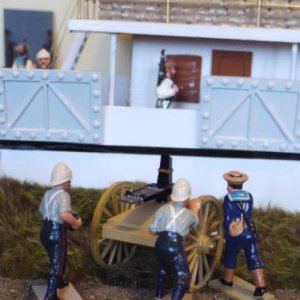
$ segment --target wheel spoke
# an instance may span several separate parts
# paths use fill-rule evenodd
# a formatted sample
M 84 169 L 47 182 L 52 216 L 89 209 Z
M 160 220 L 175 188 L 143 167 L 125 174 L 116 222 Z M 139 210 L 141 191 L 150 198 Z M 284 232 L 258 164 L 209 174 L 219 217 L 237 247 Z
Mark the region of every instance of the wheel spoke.
M 194 255 L 193 260 L 190 265 L 191 278 L 191 282 L 194 283 L 195 283 L 197 278 L 198 264 L 198 255 L 196 255 L 198 254 Z
M 204 269 L 206 272 L 207 274 L 210 270 L 210 268 L 207 258 L 207 256 L 203 254 L 202 257 L 203 255 L 203 263 Z
M 131 258 L 134 254 L 137 248 L 137 245 L 133 244 L 132 245 L 132 246 L 130 250 L 130 256 Z
M 117 255 L 117 263 L 120 263 L 122 260 L 122 253 L 123 243 L 119 243 Z
M 113 248 L 112 248 L 110 252 L 108 261 L 108 265 L 111 265 L 115 257 L 118 245 L 118 242 L 114 242 Z
M 196 242 L 197 244 L 198 240 L 198 237 L 194 235 L 198 234 L 197 233 L 193 231 L 194 232 L 191 232 L 189 233 L 187 238 L 189 238 L 187 239 L 193 241 L 191 242 Z
M 189 245 L 184 247 L 185 251 L 187 252 L 193 250 L 197 248 L 197 244 L 191 244 Z
M 113 195 L 112 195 L 111 199 L 112 209 L 114 216 L 118 215 L 120 212 L 120 198 L 116 196 L 118 195 L 115 194 Z
M 209 224 L 211 224 L 212 221 L 216 220 L 216 213 L 217 213 L 216 209 L 211 209 L 208 217 L 207 222 Z
M 103 209 L 103 214 L 105 214 L 108 218 L 106 219 L 113 217 L 114 216 L 105 206 Z
M 103 250 L 101 255 L 102 259 L 104 259 L 113 246 L 114 242 L 113 240 L 108 240 L 108 241 Z M 103 239 L 102 241 L 106 240 L 107 239 Z M 100 243 L 99 247 L 101 245 Z
M 209 228 L 209 232 L 212 232 L 216 230 L 220 225 L 220 220 L 217 220 L 213 221 L 213 223 L 210 223 Z
M 202 281 L 203 279 L 204 272 L 203 271 L 203 259 L 202 255 L 199 256 L 198 269 L 198 273 L 199 281 Z
M 206 232 L 207 224 L 208 215 L 210 207 L 209 203 L 207 203 L 204 208 L 204 213 L 203 211 L 202 220 L 204 220 L 200 223 L 202 223 L 201 232 L 202 233 Z

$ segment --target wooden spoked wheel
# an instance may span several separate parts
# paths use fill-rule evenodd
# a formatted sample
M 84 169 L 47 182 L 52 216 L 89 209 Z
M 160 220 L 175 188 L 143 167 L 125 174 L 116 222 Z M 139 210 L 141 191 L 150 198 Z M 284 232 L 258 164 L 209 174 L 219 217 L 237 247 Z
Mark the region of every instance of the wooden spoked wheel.
M 102 228 L 108 219 L 133 208 L 137 205 L 135 204 L 130 204 L 122 202 L 120 200 L 126 191 L 133 190 L 144 186 L 141 184 L 129 182 L 117 182 L 107 189 L 99 200 L 94 213 L 91 225 L 91 249 L 94 260 L 99 264 L 103 266 L 122 262 L 123 260 L 128 259 L 133 256 L 136 250 L 136 245 L 102 237 Z
M 199 225 L 190 232 L 186 239 L 185 248 L 188 263 L 191 276 L 190 287 L 191 290 L 198 290 L 206 284 L 214 272 L 221 258 L 223 247 L 222 211 L 221 203 L 215 198 L 213 196 L 205 195 L 197 198 L 196 200 L 201 202 L 201 208 L 198 215 L 199 219 Z

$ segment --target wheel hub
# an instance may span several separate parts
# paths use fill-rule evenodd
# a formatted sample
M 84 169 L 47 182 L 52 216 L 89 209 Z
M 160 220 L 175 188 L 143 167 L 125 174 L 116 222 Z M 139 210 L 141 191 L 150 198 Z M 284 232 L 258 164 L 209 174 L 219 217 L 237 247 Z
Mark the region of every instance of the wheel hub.
M 214 244 L 210 238 L 203 234 L 201 234 L 198 238 L 198 246 L 197 244 L 198 252 L 201 253 L 209 253 L 213 249 L 215 245 Z

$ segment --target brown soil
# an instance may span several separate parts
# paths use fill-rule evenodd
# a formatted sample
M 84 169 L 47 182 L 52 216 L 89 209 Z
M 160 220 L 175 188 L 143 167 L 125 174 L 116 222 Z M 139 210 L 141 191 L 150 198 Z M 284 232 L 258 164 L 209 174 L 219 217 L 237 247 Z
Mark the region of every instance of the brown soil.
M 85 282 L 83 283 L 73 283 L 77 290 L 84 300 L 153 300 L 154 296 L 153 292 L 145 289 L 137 289 L 103 285 L 101 282 Z M 36 280 L 35 281 L 29 280 L 14 280 L 0 277 L 0 300 L 36 300 L 31 288 L 33 285 L 44 284 L 46 281 Z M 210 289 L 206 289 L 193 295 L 193 300 L 227 300 L 229 299 L 222 294 L 214 291 Z M 300 291 L 296 290 L 276 290 L 271 292 L 277 300 L 300 300 Z M 168 300 L 168 297 L 164 297 Z

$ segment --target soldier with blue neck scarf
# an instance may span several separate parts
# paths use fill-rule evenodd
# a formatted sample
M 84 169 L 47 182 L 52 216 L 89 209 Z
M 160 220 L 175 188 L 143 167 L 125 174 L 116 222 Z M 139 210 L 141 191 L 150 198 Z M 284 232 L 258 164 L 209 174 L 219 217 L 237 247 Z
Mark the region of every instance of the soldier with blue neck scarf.
M 227 182 L 227 188 L 228 194 L 224 197 L 223 208 L 223 226 L 225 243 L 225 247 L 223 260 L 224 266 L 224 275 L 220 282 L 227 287 L 232 287 L 234 273 L 237 263 L 237 256 L 240 250 L 244 251 L 246 257 L 248 270 L 251 272 L 252 277 L 255 287 L 254 296 L 260 298 L 266 293 L 266 291 L 263 270 L 263 264 L 257 248 L 256 235 L 254 224 L 252 220 L 253 197 L 251 193 L 243 190 L 243 183 L 248 180 L 248 176 L 238 171 L 231 171 L 222 175 Z M 243 226 L 241 232 L 237 232 L 237 227 L 234 228 L 238 222 L 242 222 Z

